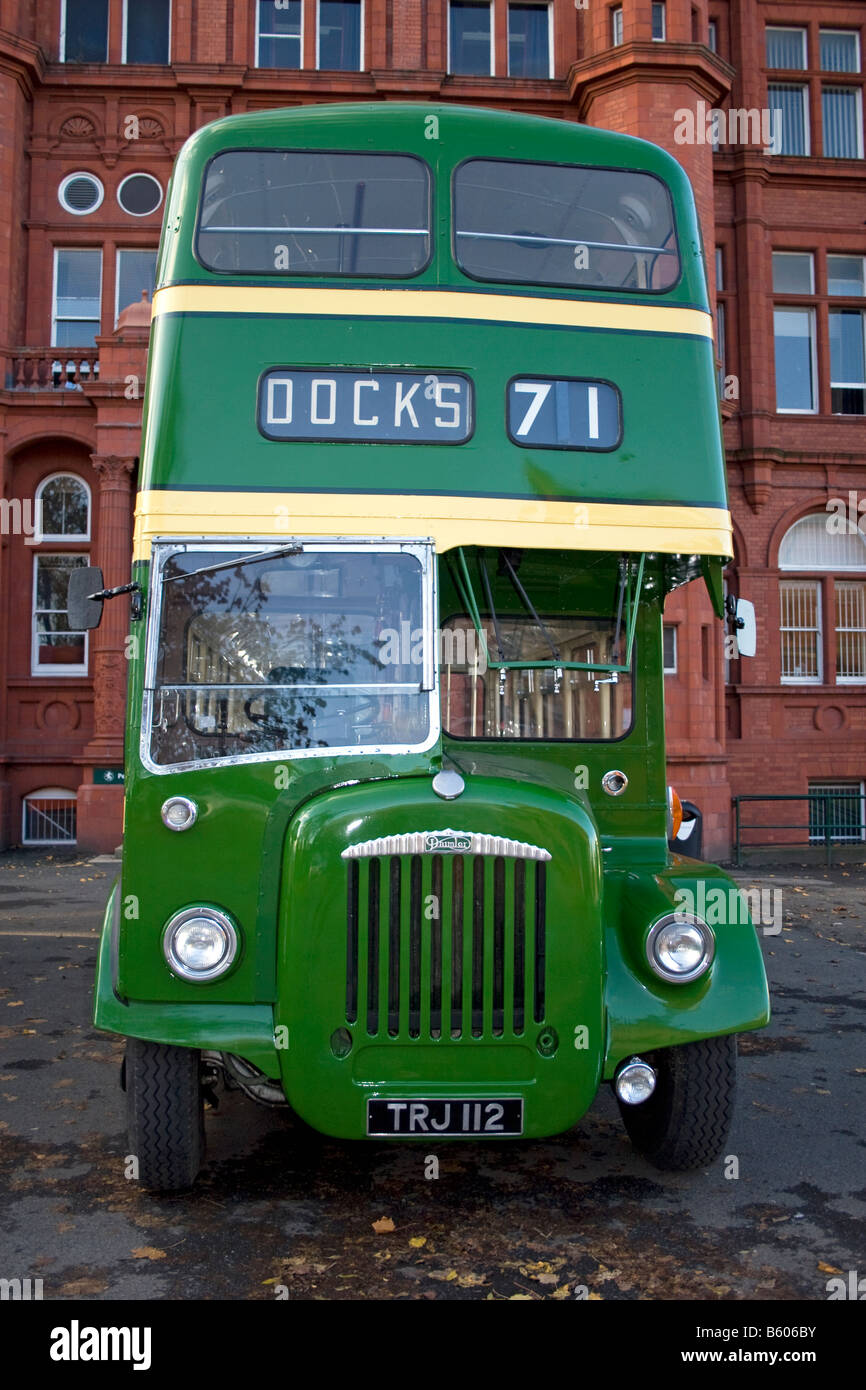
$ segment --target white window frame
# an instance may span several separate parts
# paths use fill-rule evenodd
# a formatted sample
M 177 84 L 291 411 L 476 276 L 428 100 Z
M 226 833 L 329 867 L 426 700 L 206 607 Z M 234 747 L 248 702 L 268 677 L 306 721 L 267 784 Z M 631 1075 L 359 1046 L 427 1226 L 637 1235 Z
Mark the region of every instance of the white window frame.
M 808 56 L 807 31 L 805 26 L 777 24 L 765 24 L 764 64 L 768 72 L 806 72 L 808 68 Z M 800 68 L 780 68 L 770 67 L 767 61 L 767 35 L 771 32 L 799 33 L 801 38 L 803 63 Z
M 819 43 L 818 47 L 819 57 L 819 70 L 822 74 L 834 71 L 820 67 L 820 42 L 822 35 L 826 34 L 851 36 L 855 39 L 856 61 L 856 68 L 847 72 L 847 76 L 854 76 L 862 71 L 862 65 L 860 35 L 859 31 L 855 29 L 836 28 L 829 26 L 819 27 Z M 833 72 L 837 76 L 845 76 L 846 72 Z
M 823 685 L 823 585 L 819 579 L 787 577 L 780 580 L 780 638 L 785 632 L 814 633 L 815 638 L 817 675 L 812 676 L 786 675 L 780 669 L 780 683 L 786 685 Z M 816 628 L 804 628 L 784 627 L 782 623 L 781 598 L 782 586 L 789 583 L 813 586 L 816 594 Z M 780 650 L 780 658 L 784 649 Z
M 84 631 L 84 663 L 38 663 L 38 655 L 39 645 L 37 639 L 36 619 L 37 611 L 37 581 L 39 561 L 57 556 L 65 558 L 78 558 L 68 553 L 53 550 L 34 552 L 32 574 L 31 628 L 31 677 L 56 680 L 74 676 L 87 676 L 89 671 L 89 633 Z M 89 554 L 82 554 L 81 558 L 89 563 Z M 52 612 L 61 610 L 38 610 Z
M 116 191 L 116 198 L 117 206 L 124 215 L 142 219 L 154 215 L 163 204 L 165 193 L 164 187 L 160 180 L 148 170 L 137 169 L 130 172 L 121 179 Z M 132 212 L 123 206 L 120 200 L 122 191 L 125 186 L 132 178 L 144 178 L 148 179 L 157 186 L 160 192 L 160 198 L 155 207 L 147 212 L 139 213 Z
M 611 18 L 611 46 L 621 46 L 623 42 L 623 5 L 612 7 L 610 12 Z M 617 31 L 619 35 L 617 38 Z
M 40 482 L 36 489 L 35 495 L 40 541 L 48 542 L 52 544 L 69 544 L 78 545 L 91 540 L 92 524 L 92 494 L 89 484 L 79 475 L 67 470 L 62 470 L 49 475 Z M 87 496 L 87 528 L 85 533 L 63 534 L 47 533 L 41 529 L 41 513 L 40 504 L 44 490 L 48 484 L 62 478 L 71 478 L 85 489 Z
M 852 313 L 859 313 L 861 324 L 861 331 L 864 341 L 864 366 L 866 366 L 866 310 L 847 305 L 832 306 L 828 306 L 828 339 L 829 337 L 829 317 L 835 314 Z M 866 380 L 859 382 L 840 382 L 832 380 L 832 365 L 830 375 L 830 391 L 847 389 L 858 390 L 866 390 Z M 864 419 L 864 415 L 844 412 L 832 412 L 832 396 L 831 398 L 831 412 L 837 418 Z
M 282 69 L 266 68 L 265 71 L 304 71 L 305 15 L 306 8 L 305 0 L 299 0 L 300 6 L 300 61 L 298 69 Z M 254 0 L 255 8 L 255 69 L 261 69 L 259 46 L 262 35 L 260 29 L 260 10 L 258 0 Z M 362 14 L 361 45 L 363 56 L 363 12 Z M 318 60 L 318 4 L 317 6 L 317 62 Z M 265 37 L 281 37 L 266 34 Z
M 103 258 L 103 247 L 73 247 L 63 246 L 54 248 L 54 254 L 51 317 L 51 330 L 52 348 L 58 348 L 58 357 L 69 350 L 55 343 L 57 322 L 94 322 L 89 318 L 76 319 L 68 316 L 63 316 L 58 321 L 57 308 L 58 258 L 60 254 L 69 251 L 87 250 L 97 252 L 99 256 L 100 273 L 99 290 L 100 312 L 98 322 L 97 337 L 102 331 L 102 318 Z M 96 353 L 98 350 L 94 344 L 91 352 Z
M 121 60 L 123 64 L 127 64 L 127 13 L 130 0 L 123 0 L 122 11 L 122 37 Z M 172 33 L 174 0 L 169 0 L 168 21 L 167 49 L 166 66 L 170 65 L 172 60 Z M 255 12 L 258 13 L 258 5 Z
M 773 279 L 773 262 L 776 257 L 797 257 L 801 258 L 808 257 L 810 270 L 810 289 L 803 291 L 795 291 L 788 289 L 777 289 L 773 283 L 773 295 L 786 296 L 793 294 L 802 294 L 806 296 L 815 296 L 815 260 L 814 253 L 810 251 L 771 249 L 771 284 Z
M 365 68 L 365 0 L 360 0 L 359 29 L 359 67 L 355 69 L 343 69 L 340 71 L 356 71 L 363 72 Z M 320 12 L 322 0 L 316 0 L 316 71 L 321 70 L 320 57 L 320 39 L 321 27 Z M 302 18 L 302 31 L 303 29 L 303 16 Z
M 526 8 L 544 9 L 547 13 L 548 19 L 548 81 L 554 78 L 553 19 L 553 4 L 548 2 L 536 4 L 531 0 L 508 0 L 506 8 L 506 57 L 509 77 L 511 77 L 510 68 L 510 12 L 513 4 Z M 493 28 L 493 17 L 491 13 L 491 36 Z M 450 43 L 450 22 L 449 24 L 449 45 Z
M 836 685 L 866 685 L 866 670 L 860 675 L 839 675 L 838 670 L 839 648 L 839 632 L 852 633 L 859 635 L 866 633 L 866 627 L 854 627 L 840 628 L 838 621 L 837 612 L 834 612 L 834 631 L 836 642 L 837 671 L 834 673 Z M 866 579 L 847 578 L 847 579 L 834 579 L 834 595 L 838 595 L 840 586 L 848 585 L 861 587 L 866 585 Z
M 651 7 L 651 32 L 656 14 L 660 12 L 661 18 L 661 25 L 662 31 L 660 35 L 655 35 L 651 33 L 651 40 L 661 42 L 666 40 L 666 7 L 665 0 L 653 0 Z
M 839 299 L 857 299 L 866 297 L 866 255 L 860 252 L 848 252 L 832 250 L 828 250 L 826 254 L 827 266 L 826 265 L 828 298 L 832 300 Z M 840 293 L 829 290 L 830 273 L 829 262 L 831 258 L 860 260 L 862 271 L 860 292 L 850 292 Z
M 804 150 L 802 155 L 793 154 L 781 149 L 775 150 L 772 144 L 767 147 L 766 153 L 791 158 L 800 158 L 811 157 L 811 129 L 810 112 L 808 96 L 808 83 L 802 83 L 779 81 L 772 81 L 768 84 L 767 103 L 770 111 L 783 109 L 771 106 L 771 87 L 786 87 L 799 90 L 801 99 L 804 137 Z M 774 71 L 786 71 L 784 70 L 770 70 Z
M 807 314 L 810 322 L 810 345 L 812 392 L 812 405 L 808 407 L 781 407 L 776 402 L 775 413 L 780 414 L 811 415 L 819 412 L 819 396 L 817 348 L 816 313 L 814 306 L 802 305 L 779 304 L 773 303 L 774 325 L 774 370 L 775 368 L 775 313 L 780 312 L 798 312 Z M 776 381 L 776 400 L 778 403 L 778 385 Z
M 490 47 L 489 70 L 488 74 L 478 74 L 474 76 L 495 76 L 495 7 L 492 0 L 468 0 L 473 3 L 486 3 L 490 18 Z M 452 66 L 451 31 L 451 22 L 452 0 L 448 0 L 447 13 L 447 74 L 459 77 L 468 77 L 471 81 L 471 75 L 453 73 Z
M 38 788 L 26 794 L 22 799 L 21 841 L 23 845 L 33 846 L 46 845 L 73 845 L 77 843 L 77 793 L 66 788 L 54 787 Z M 53 839 L 36 839 L 28 838 L 26 834 L 27 818 L 27 803 L 36 800 L 70 801 L 75 804 L 76 814 L 76 835 L 71 838 L 64 837 Z
M 678 625 L 673 623 L 663 623 L 662 657 L 663 665 L 663 675 L 676 675 L 678 672 Z M 665 665 L 664 639 L 664 633 L 669 630 L 672 634 L 673 646 L 673 665 L 669 666 Z
M 62 177 L 57 192 L 58 202 L 65 212 L 75 216 L 88 216 L 97 211 L 104 201 L 104 185 L 99 177 L 87 170 L 79 170 Z M 89 179 L 95 184 L 98 190 L 98 197 L 96 202 L 90 207 L 86 209 L 76 209 L 65 201 L 65 194 L 69 184 L 77 179 Z
M 822 119 L 822 152 L 824 158 L 843 159 L 857 158 L 862 159 L 864 155 L 864 141 L 862 91 L 860 87 L 842 83 L 828 82 L 821 82 Z M 823 152 L 823 147 L 825 143 L 825 135 L 823 127 L 823 101 L 824 91 L 835 90 L 850 92 L 855 96 L 856 119 L 857 125 L 857 151 L 855 155 L 831 155 Z
M 67 62 L 65 50 L 66 46 L 67 12 L 67 0 L 61 0 L 59 47 L 59 61 L 63 63 Z M 110 0 L 109 5 L 106 29 L 106 56 L 102 61 L 107 63 L 109 55 L 110 27 Z
M 115 293 L 114 322 L 115 328 L 121 311 L 119 304 L 120 282 L 120 256 L 128 252 L 151 252 L 156 259 L 158 255 L 158 247 L 130 246 L 118 247 L 115 250 Z

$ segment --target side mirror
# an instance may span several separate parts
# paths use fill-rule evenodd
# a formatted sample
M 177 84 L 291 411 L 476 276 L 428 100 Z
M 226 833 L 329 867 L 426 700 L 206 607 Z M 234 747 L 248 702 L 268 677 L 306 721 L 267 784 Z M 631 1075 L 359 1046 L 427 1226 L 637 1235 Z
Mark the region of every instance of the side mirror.
M 756 624 L 755 611 L 753 603 L 742 598 L 737 600 L 734 611 L 733 626 L 736 636 L 738 653 L 740 657 L 753 657 L 756 653 Z
M 104 588 L 103 574 L 100 568 L 93 567 L 82 567 L 71 570 L 69 579 L 67 598 L 67 614 L 70 631 L 81 631 L 95 629 L 100 625 L 103 609 L 103 600 L 90 597 L 94 594 L 102 592 Z

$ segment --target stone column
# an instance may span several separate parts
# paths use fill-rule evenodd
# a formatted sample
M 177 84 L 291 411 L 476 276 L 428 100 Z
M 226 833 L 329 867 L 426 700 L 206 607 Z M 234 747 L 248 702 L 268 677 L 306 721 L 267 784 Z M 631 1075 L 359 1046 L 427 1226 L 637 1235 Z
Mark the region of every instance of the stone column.
M 105 602 L 101 626 L 90 634 L 91 670 L 94 687 L 94 734 L 85 749 L 86 771 L 78 796 L 78 843 L 83 848 L 110 852 L 119 842 L 121 833 L 123 788 L 120 784 L 94 784 L 94 768 L 122 768 L 124 756 L 124 730 L 127 680 L 126 639 L 129 629 L 129 597 L 123 596 Z M 91 459 L 99 481 L 96 542 L 91 561 L 102 569 L 106 588 L 128 583 L 131 575 L 131 487 L 135 458 L 94 454 Z

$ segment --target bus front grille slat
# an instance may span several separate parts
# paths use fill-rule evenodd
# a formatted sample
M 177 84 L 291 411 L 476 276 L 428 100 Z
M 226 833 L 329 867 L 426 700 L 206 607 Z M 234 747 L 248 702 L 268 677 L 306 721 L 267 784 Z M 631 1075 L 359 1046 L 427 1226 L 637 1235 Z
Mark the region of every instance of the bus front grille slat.
M 528 1024 L 544 1022 L 546 1006 L 546 866 L 543 862 L 486 855 L 394 855 L 347 863 L 346 1022 L 361 1025 L 369 1037 L 466 1041 L 524 1036 Z

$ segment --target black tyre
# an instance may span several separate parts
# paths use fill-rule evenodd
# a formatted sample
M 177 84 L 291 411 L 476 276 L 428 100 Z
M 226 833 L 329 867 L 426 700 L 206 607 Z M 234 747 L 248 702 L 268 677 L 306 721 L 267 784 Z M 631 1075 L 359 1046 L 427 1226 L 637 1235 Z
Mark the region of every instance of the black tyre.
M 200 1084 L 200 1051 L 130 1038 L 127 1042 L 126 1082 L 130 1153 L 138 1159 L 138 1180 L 150 1191 L 165 1192 L 190 1188 L 198 1174 L 204 1153 L 204 1110 Z
M 649 1100 L 637 1105 L 619 1103 L 621 1115 L 634 1148 L 660 1169 L 680 1171 L 704 1166 L 717 1158 L 725 1147 L 734 1109 L 736 1086 L 736 1035 L 728 1035 L 677 1046 L 645 1056 L 658 1072 L 656 1088 Z

